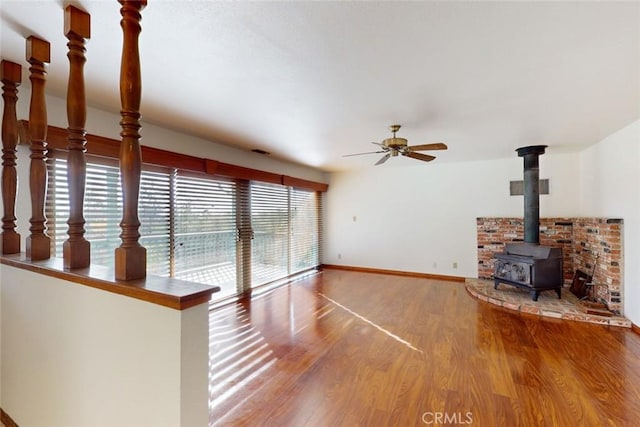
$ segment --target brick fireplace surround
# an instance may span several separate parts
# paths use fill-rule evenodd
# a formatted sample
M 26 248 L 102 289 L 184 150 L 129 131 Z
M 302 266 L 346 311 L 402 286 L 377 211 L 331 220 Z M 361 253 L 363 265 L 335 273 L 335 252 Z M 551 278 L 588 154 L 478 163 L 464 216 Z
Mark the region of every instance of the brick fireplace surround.
M 623 220 L 612 218 L 540 218 L 540 245 L 561 247 L 563 251 L 563 274 L 565 287 L 570 284 L 575 271 L 579 269 L 590 275 L 594 272 L 592 281 L 595 285 L 596 295 L 599 301 L 604 301 L 612 312 L 617 315 L 622 315 L 623 300 L 622 279 L 623 257 L 622 248 Z M 493 279 L 494 261 L 494 253 L 503 251 L 505 243 L 523 241 L 524 226 L 522 218 L 484 218 L 477 218 L 478 278 L 483 279 Z M 567 287 L 563 292 L 569 292 Z

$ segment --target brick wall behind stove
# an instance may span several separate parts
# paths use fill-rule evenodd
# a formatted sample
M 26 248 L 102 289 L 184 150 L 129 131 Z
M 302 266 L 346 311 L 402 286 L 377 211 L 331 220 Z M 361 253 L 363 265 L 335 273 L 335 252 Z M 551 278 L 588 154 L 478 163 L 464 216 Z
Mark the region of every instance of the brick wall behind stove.
M 622 247 L 623 223 L 622 219 L 600 218 L 540 218 L 540 245 L 561 247 L 563 251 L 563 274 L 566 285 L 570 284 L 575 270 L 579 269 L 590 275 L 596 265 L 593 281 L 596 285 L 608 285 L 606 286 L 596 286 L 597 297 L 606 302 L 610 310 L 619 314 L 622 309 L 622 266 L 623 260 Z M 494 253 L 504 251 L 504 243 L 523 242 L 524 227 L 522 218 L 477 218 L 478 268 L 478 278 L 493 279 Z
M 494 263 L 494 254 L 504 251 L 505 243 L 523 242 L 524 230 L 523 218 L 477 218 L 478 278 L 493 279 Z M 540 218 L 540 244 L 545 246 L 558 247 L 562 248 L 563 254 L 563 277 L 566 283 L 570 283 L 573 276 L 573 252 L 572 238 L 573 218 Z
M 574 246 L 575 252 L 574 269 L 579 269 L 590 275 L 593 275 L 592 281 L 596 286 L 595 290 L 598 300 L 604 300 L 611 311 L 619 313 L 622 309 L 622 270 L 623 266 L 622 241 L 623 223 L 622 219 L 601 218 L 575 218 L 574 223 Z

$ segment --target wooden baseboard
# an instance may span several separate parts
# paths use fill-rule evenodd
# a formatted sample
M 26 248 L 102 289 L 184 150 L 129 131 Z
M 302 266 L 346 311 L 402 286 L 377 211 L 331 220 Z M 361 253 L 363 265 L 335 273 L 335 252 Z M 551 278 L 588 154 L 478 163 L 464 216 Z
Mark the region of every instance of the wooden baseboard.
M 19 427 L 17 423 L 15 423 L 11 417 L 3 410 L 0 407 L 0 420 L 4 427 Z
M 370 273 L 385 274 L 409 277 L 431 279 L 458 282 L 465 282 L 465 277 L 422 273 L 401 271 L 395 270 L 380 269 L 360 267 L 326 264 L 322 264 L 321 268 L 341 270 Z
M 632 323 L 631 328 L 633 332 L 640 335 L 640 326 L 639 326 L 634 323 Z

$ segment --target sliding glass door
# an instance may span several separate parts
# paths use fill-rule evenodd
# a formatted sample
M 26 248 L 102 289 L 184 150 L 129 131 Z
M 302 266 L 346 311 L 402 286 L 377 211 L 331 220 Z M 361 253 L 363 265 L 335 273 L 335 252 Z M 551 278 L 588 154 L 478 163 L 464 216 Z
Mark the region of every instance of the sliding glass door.
M 174 213 L 174 222 L 175 226 L 173 244 L 175 250 L 172 277 L 207 284 L 215 284 L 221 288 L 221 292 L 215 295 L 218 297 L 234 295 L 237 291 L 236 246 L 237 240 L 235 182 L 229 181 L 215 180 L 205 176 L 199 176 L 177 171 L 175 180 Z
M 141 243 L 147 250 L 147 273 L 219 286 L 222 290 L 213 297 L 219 299 L 247 292 L 257 287 L 279 281 L 291 275 L 319 265 L 320 227 L 320 196 L 318 192 L 281 185 L 238 179 L 230 179 L 175 169 L 144 165 L 141 177 L 139 209 Z M 118 166 L 116 161 L 89 156 L 87 164 L 87 180 L 84 207 L 86 238 L 91 241 L 91 262 L 113 268 L 114 251 L 120 244 L 120 226 L 122 208 Z M 65 240 L 69 210 L 65 155 L 57 155 L 48 159 L 49 181 L 46 209 L 48 233 L 52 238 L 52 256 L 62 256 L 62 245 Z
M 289 267 L 289 211 L 288 188 L 284 186 L 252 182 L 250 191 L 251 223 L 253 234 L 251 253 L 251 288 L 288 276 Z

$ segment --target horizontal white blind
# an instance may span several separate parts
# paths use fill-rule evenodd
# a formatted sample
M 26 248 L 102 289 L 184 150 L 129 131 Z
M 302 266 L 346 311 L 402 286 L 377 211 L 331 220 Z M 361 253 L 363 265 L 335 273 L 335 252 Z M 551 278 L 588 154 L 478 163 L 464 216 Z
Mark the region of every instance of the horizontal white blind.
M 84 214 L 86 222 L 85 228 L 87 232 L 84 237 L 91 242 L 91 257 L 92 263 L 113 267 L 114 263 L 114 251 L 121 243 L 119 236 L 121 231 L 119 224 L 122 217 L 122 203 L 119 167 L 115 165 L 106 165 L 88 161 L 85 195 Z M 66 176 L 65 181 L 56 187 L 66 186 Z M 56 217 L 60 219 L 65 217 Z
M 120 243 L 120 229 L 119 224 L 122 214 L 122 209 L 118 167 L 88 162 L 87 166 L 84 209 L 85 227 L 85 239 L 91 242 L 91 263 L 95 264 L 113 267 L 114 263 L 114 250 Z M 67 182 L 67 160 L 58 156 L 47 160 L 47 164 L 49 171 L 48 190 L 46 202 L 46 212 L 48 233 L 52 239 L 52 256 L 62 257 L 62 246 L 67 237 L 67 222 L 69 215 L 69 198 Z
M 62 247 L 63 243 L 67 238 L 67 226 L 66 221 L 69 216 L 69 202 L 66 172 L 67 174 L 66 159 L 50 158 L 47 161 L 48 182 L 47 180 L 47 196 L 45 202 L 45 210 L 47 233 L 51 239 L 51 256 L 63 257 Z M 65 184 L 60 185 L 61 181 Z
M 288 204 L 288 188 L 281 185 L 252 182 L 250 188 L 251 222 L 253 233 L 251 256 L 252 287 L 288 276 L 289 249 L 288 236 L 289 219 Z
M 140 242 L 147 250 L 147 268 L 149 274 L 177 277 L 186 280 L 220 286 L 222 290 L 216 297 L 230 296 L 319 265 L 322 233 L 321 193 L 281 185 L 239 180 L 227 180 L 206 175 L 152 167 L 144 165 L 141 176 L 139 204 Z M 91 262 L 113 268 L 115 250 L 120 244 L 122 209 L 119 167 L 115 161 L 88 156 L 84 210 L 86 238 L 91 244 Z M 49 175 L 46 211 L 48 232 L 52 239 L 52 255 L 62 257 L 62 244 L 67 238 L 67 221 L 69 214 L 69 197 L 67 183 L 67 163 L 63 154 L 55 152 L 47 161 Z
M 171 178 L 170 171 L 152 171 L 143 169 L 141 174 L 138 215 L 141 225 L 139 230 L 141 235 L 139 243 L 146 248 L 147 256 L 147 273 L 156 275 L 170 276 L 170 233 L 171 201 L 170 182 Z
M 175 265 L 174 276 L 182 279 L 220 286 L 223 294 L 234 294 L 236 290 L 236 242 L 237 238 L 235 189 L 236 185 L 233 181 L 216 180 L 205 176 L 200 177 L 178 172 L 175 187 L 175 240 Z
M 122 209 L 119 167 L 111 162 L 100 163 L 101 159 L 92 159 L 87 162 L 84 208 L 85 226 L 85 238 L 91 243 L 91 263 L 114 267 L 114 251 L 120 244 Z M 139 207 L 140 231 L 141 235 L 140 242 L 147 250 L 147 268 L 150 274 L 169 275 L 169 206 L 170 196 L 168 183 L 170 177 L 167 173 L 143 170 L 141 176 Z M 62 246 L 67 237 L 67 221 L 69 214 L 69 198 L 67 182 L 67 160 L 56 156 L 47 160 L 49 175 L 46 210 L 48 234 L 52 237 L 52 256 L 62 257 Z
M 291 188 L 290 192 L 291 196 L 290 223 L 290 244 L 291 262 L 289 274 L 293 274 L 319 265 L 319 198 L 317 192 L 295 188 Z

